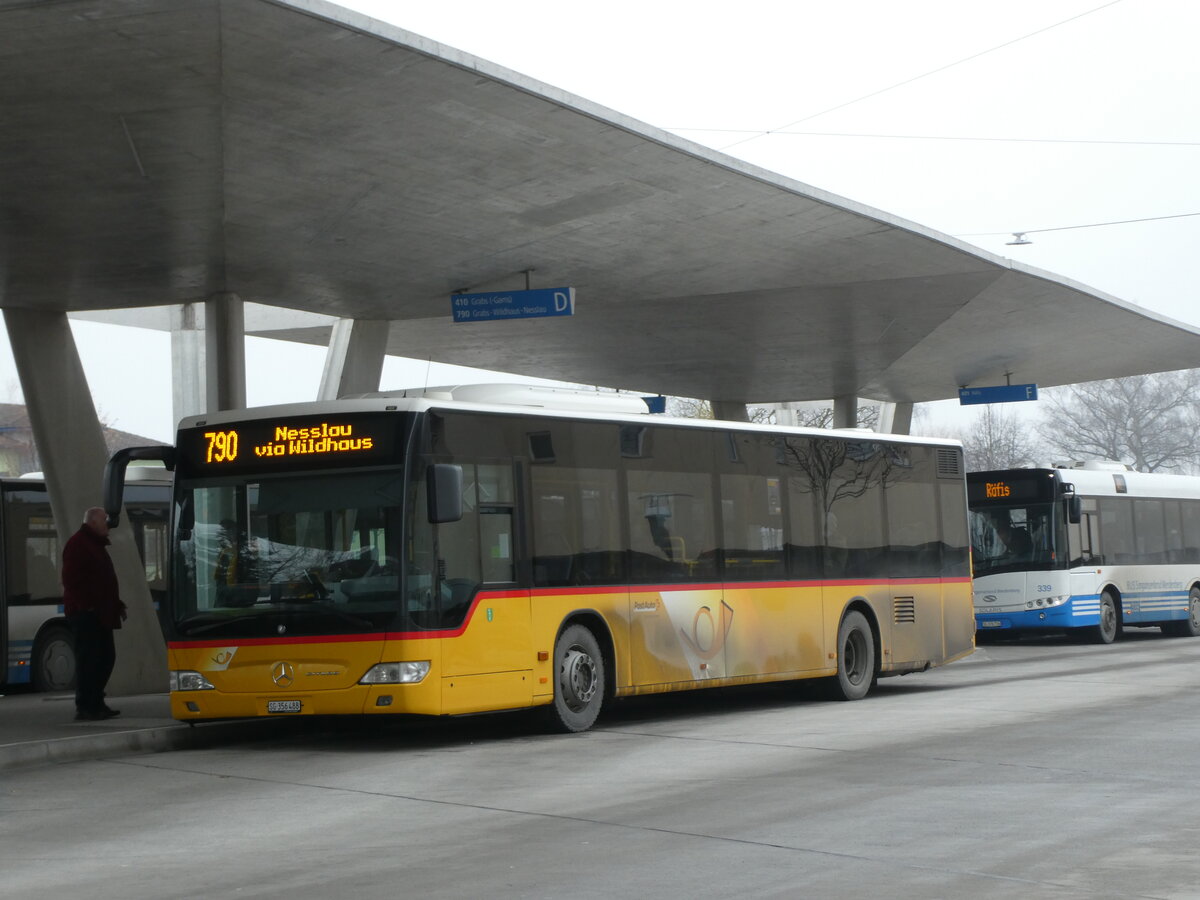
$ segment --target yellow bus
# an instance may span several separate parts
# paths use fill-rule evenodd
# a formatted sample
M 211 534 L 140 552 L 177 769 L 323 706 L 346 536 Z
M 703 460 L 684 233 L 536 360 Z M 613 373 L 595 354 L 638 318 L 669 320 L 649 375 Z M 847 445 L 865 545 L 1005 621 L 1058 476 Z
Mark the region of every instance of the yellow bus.
M 879 677 L 920 671 L 966 656 L 975 647 L 962 449 L 952 441 L 670 418 L 649 414 L 641 397 L 479 386 L 211 414 L 182 421 L 174 448 L 140 448 L 115 454 L 105 479 L 109 515 L 119 512 L 124 466 L 130 458 L 161 458 L 175 470 L 170 585 L 162 617 L 168 643 L 172 713 L 177 719 L 348 714 L 463 714 L 542 707 L 552 728 L 585 731 L 612 697 L 794 679 L 823 678 L 842 699 L 861 699 Z

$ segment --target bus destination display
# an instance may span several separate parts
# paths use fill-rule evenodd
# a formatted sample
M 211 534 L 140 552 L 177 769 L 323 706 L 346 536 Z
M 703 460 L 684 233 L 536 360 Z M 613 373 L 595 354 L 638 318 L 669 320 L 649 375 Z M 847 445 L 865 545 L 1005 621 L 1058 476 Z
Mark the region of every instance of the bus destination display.
M 183 468 L 192 473 L 216 474 L 224 472 L 268 471 L 326 466 L 359 465 L 384 461 L 391 457 L 400 418 L 393 414 L 353 414 L 337 416 L 251 421 L 198 427 L 180 432 L 178 444 Z
M 980 474 L 970 473 L 968 477 L 968 498 L 971 503 L 995 502 L 1015 504 L 1043 500 L 1049 501 L 1054 498 L 1054 480 L 1048 474 L 1034 473 L 1010 473 L 1006 475 L 997 474 L 990 477 L 985 477 L 987 473 Z

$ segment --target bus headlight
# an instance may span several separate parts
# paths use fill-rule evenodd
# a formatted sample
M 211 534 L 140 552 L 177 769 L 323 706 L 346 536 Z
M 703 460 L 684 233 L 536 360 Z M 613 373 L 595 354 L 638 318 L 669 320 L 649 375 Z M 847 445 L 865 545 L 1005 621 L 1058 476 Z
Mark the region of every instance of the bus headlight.
M 1061 605 L 1068 599 L 1068 595 L 1056 595 L 1038 598 L 1035 602 L 1038 606 L 1053 607 Z
M 210 682 L 199 672 L 189 670 L 169 671 L 169 691 L 182 691 L 214 690 L 215 686 Z
M 411 661 L 403 662 L 380 663 L 372 667 L 360 680 L 359 684 L 411 684 L 421 682 L 429 672 L 430 666 L 430 661 Z

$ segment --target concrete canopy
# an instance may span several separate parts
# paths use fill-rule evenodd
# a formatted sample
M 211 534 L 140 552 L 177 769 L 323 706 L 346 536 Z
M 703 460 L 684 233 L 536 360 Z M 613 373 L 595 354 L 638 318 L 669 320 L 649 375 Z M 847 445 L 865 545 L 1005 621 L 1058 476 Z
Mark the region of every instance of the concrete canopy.
M 944 235 L 721 155 L 489 63 L 318 0 L 0 0 L 0 305 L 71 312 L 182 303 L 230 292 L 248 301 L 334 316 L 391 322 L 387 353 L 579 382 L 742 403 L 857 396 L 904 402 L 952 398 L 959 386 L 1019 381 L 1051 385 L 1200 365 L 1200 330 L 1156 317 L 1078 284 L 990 255 Z M 529 268 L 534 287 L 573 285 L 579 297 L 574 318 L 454 325 L 449 317 L 451 291 L 523 288 Z M 274 329 L 273 336 L 325 343 L 328 328 Z

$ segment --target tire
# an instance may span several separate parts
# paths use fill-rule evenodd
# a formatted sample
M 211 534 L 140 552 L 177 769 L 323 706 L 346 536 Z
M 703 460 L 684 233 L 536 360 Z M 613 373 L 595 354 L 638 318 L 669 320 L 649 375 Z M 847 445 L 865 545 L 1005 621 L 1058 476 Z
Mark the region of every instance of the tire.
M 554 698 L 550 708 L 550 725 L 553 731 L 571 733 L 585 731 L 594 724 L 604 703 L 606 686 L 604 658 L 594 634 L 586 627 L 576 624 L 565 628 L 556 641 L 554 655 L 555 670 Z
M 1171 636 L 1184 637 L 1191 637 L 1200 636 L 1200 587 L 1192 586 L 1189 592 L 1188 618 L 1186 620 L 1167 623 L 1162 626 L 1163 633 Z
M 850 700 L 860 700 L 866 696 L 875 680 L 876 672 L 876 656 L 874 636 L 866 617 L 858 611 L 850 611 L 844 617 L 838 630 L 838 674 L 829 682 L 835 699 Z
M 74 649 L 74 639 L 70 630 L 64 626 L 56 625 L 48 628 L 40 634 L 35 642 L 31 662 L 31 684 L 36 691 L 62 691 L 73 690 L 75 686 L 76 664 Z
M 1112 594 L 1107 590 L 1102 593 L 1100 600 L 1100 623 L 1092 628 L 1092 637 L 1095 643 L 1110 644 L 1116 640 L 1120 630 L 1120 624 L 1116 602 Z

